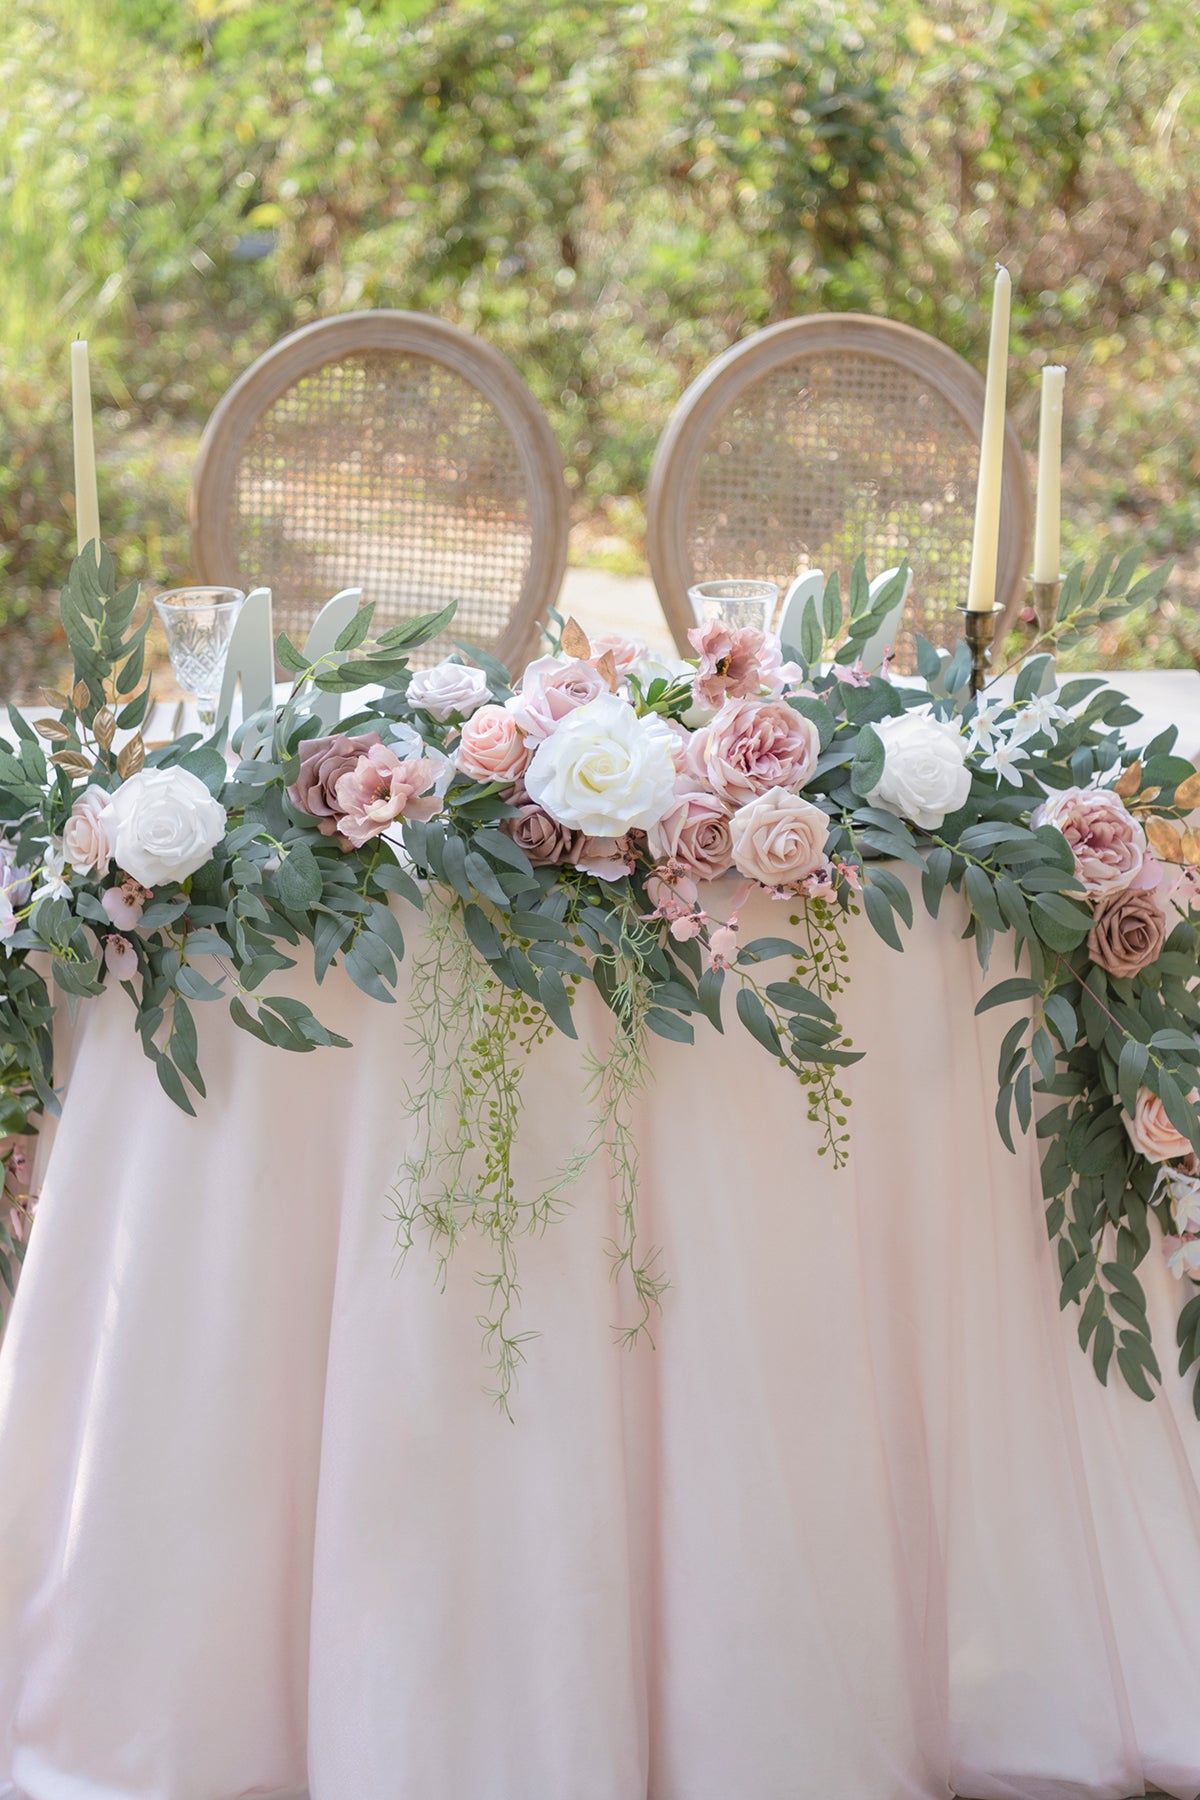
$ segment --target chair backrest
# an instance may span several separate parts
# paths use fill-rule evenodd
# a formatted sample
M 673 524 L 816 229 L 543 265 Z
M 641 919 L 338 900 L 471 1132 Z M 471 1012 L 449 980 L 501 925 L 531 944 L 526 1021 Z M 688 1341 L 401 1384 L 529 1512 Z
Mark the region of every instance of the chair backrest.
M 425 647 L 416 660 L 436 661 L 454 638 L 470 642 L 517 668 L 534 648 L 538 623 L 557 597 L 567 559 L 568 499 L 558 447 L 545 415 L 519 374 L 496 350 L 459 329 L 425 315 L 383 310 L 340 315 L 305 326 L 282 340 L 249 368 L 218 404 L 203 435 L 191 496 L 192 555 L 201 581 L 250 587 L 260 580 L 272 587 L 276 624 L 299 642 L 330 593 L 353 584 L 376 606 L 375 629 L 459 602 L 448 636 Z
M 911 631 L 950 645 L 962 634 L 955 607 L 966 598 L 984 393 L 984 381 L 965 361 L 939 342 L 902 324 L 866 316 L 829 314 L 784 321 L 739 342 L 715 361 L 688 389 L 671 418 L 656 451 L 648 503 L 648 555 L 663 610 L 682 651 L 692 620 L 686 589 L 696 580 L 747 577 L 771 579 L 785 592 L 796 574 L 810 567 L 840 570 L 844 586 L 855 555 L 864 551 L 871 575 L 908 557 L 915 579 L 894 666 L 905 672 L 915 667 Z M 1010 422 L 1006 434 L 997 593 L 1009 619 L 1021 600 L 1031 536 L 1030 490 L 1023 454 Z

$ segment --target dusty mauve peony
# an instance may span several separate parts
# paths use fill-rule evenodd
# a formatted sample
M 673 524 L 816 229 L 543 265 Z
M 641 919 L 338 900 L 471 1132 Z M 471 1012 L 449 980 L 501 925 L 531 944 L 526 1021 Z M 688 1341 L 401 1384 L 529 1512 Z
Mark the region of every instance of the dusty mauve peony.
M 500 827 L 524 852 L 534 866 L 556 865 L 570 860 L 577 833 L 561 825 L 540 807 L 529 802 L 522 805 L 518 814 L 501 820 Z
M 421 709 L 438 722 L 445 723 L 454 715 L 467 717 L 490 699 L 491 694 L 486 677 L 480 669 L 447 659 L 434 667 L 415 672 L 406 693 L 410 704 Z
M 715 795 L 705 792 L 679 794 L 674 806 L 648 834 L 648 847 L 655 860 L 675 863 L 697 880 L 713 880 L 726 873 L 734 861 L 727 809 Z
M 783 701 L 760 702 L 749 698 L 728 700 L 707 728 L 696 734 L 689 755 L 690 766 L 722 801 L 735 807 L 773 788 L 796 790 L 810 779 L 819 756 L 819 736 L 815 725 Z
M 432 818 L 441 808 L 441 800 L 432 791 L 437 772 L 434 763 L 425 757 L 402 760 L 384 744 L 373 745 L 337 783 L 335 797 L 338 810 L 337 827 L 341 836 L 355 848 L 360 848 L 401 817 L 423 822 Z
M 632 874 L 635 862 L 635 854 L 629 838 L 600 838 L 579 834 L 570 860 L 575 868 L 598 879 L 614 881 Z
M 76 800 L 63 831 L 62 843 L 64 856 L 74 872 L 82 876 L 107 870 L 112 854 L 102 816 L 109 800 L 107 792 L 90 784 Z
M 1064 836 L 1074 854 L 1075 870 L 1089 897 L 1103 899 L 1122 892 L 1139 881 L 1146 852 L 1146 838 L 1141 824 L 1129 814 L 1119 796 L 1107 789 L 1074 787 L 1052 796 L 1037 808 L 1031 818 L 1031 826 L 1052 825 Z
M 287 791 L 289 799 L 299 811 L 316 819 L 321 833 L 329 837 L 336 833 L 337 806 L 335 797 L 337 782 L 354 767 L 360 757 L 383 742 L 377 731 L 354 737 L 342 734 L 305 740 L 300 747 L 300 770 L 296 781 Z
M 1166 941 L 1168 922 L 1157 892 L 1134 888 L 1099 902 L 1087 941 L 1090 959 L 1114 977 L 1127 978 L 1134 976 L 1156 960 Z
M 927 708 L 920 707 L 872 724 L 883 745 L 885 757 L 883 775 L 867 797 L 869 804 L 886 808 L 925 830 L 937 830 L 949 814 L 958 810 L 968 798 L 972 778 L 967 763 L 968 745 L 955 725 L 935 719 Z
M 771 888 L 794 884 L 823 866 L 830 821 L 822 810 L 785 789 L 772 789 L 752 799 L 734 815 L 730 826 L 735 867 L 742 874 Z
M 455 758 L 459 771 L 478 781 L 512 783 L 520 778 L 528 766 L 530 755 L 516 721 L 504 707 L 493 703 L 482 707 L 464 723 Z
M 1122 1110 L 1122 1120 L 1136 1150 L 1149 1161 L 1158 1163 L 1186 1156 L 1192 1151 L 1189 1141 L 1171 1124 L 1161 1100 L 1144 1086 L 1139 1089 L 1133 1117 Z M 1200 1097 L 1194 1090 L 1189 1099 L 1194 1106 Z
M 692 682 L 693 699 L 700 704 L 719 709 L 727 699 L 758 696 L 763 684 L 762 661 L 765 643 L 764 633 L 751 627 L 735 628 L 715 619 L 687 631 L 689 642 L 698 654 L 698 663 Z
M 530 664 L 522 677 L 520 689 L 505 705 L 530 743 L 537 743 L 548 737 L 568 714 L 608 691 L 604 679 L 588 661 L 543 657 Z
M 606 693 L 570 714 L 551 736 L 538 745 L 525 777 L 529 796 L 563 824 L 597 838 L 621 838 L 631 829 L 651 829 L 676 798 L 672 734 L 656 715 L 639 716 L 617 695 Z
M 101 819 L 116 863 L 145 888 L 185 880 L 205 864 L 226 831 L 226 810 L 196 775 L 180 766 L 140 770 L 121 784 L 109 798 Z

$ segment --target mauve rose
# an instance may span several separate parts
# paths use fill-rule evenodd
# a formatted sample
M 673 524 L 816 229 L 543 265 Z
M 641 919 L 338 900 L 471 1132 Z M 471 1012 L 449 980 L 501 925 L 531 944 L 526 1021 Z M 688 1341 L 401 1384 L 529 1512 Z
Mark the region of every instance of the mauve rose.
M 705 731 L 697 734 L 688 758 L 691 768 L 703 776 L 711 790 L 730 806 L 737 806 L 770 789 L 796 790 L 810 779 L 819 756 L 819 737 L 816 727 L 784 701 L 728 700 Z
M 1167 919 L 1156 892 L 1135 888 L 1099 902 L 1087 943 L 1088 954 L 1092 961 L 1115 977 L 1130 978 L 1154 962 L 1162 950 L 1167 934 Z
M 1134 1114 L 1122 1113 L 1122 1120 L 1135 1149 L 1149 1161 L 1159 1163 L 1186 1156 L 1191 1152 L 1190 1142 L 1171 1124 L 1161 1100 L 1146 1087 L 1141 1087 L 1138 1092 Z M 1188 1097 L 1193 1106 L 1200 1098 L 1200 1094 L 1195 1091 Z
M 321 833 L 329 837 L 336 834 L 338 809 L 335 796 L 338 781 L 354 768 L 359 758 L 383 742 L 378 732 L 370 732 L 353 738 L 342 734 L 305 740 L 300 747 L 300 770 L 296 781 L 287 791 L 292 804 L 301 812 L 316 819 Z
M 74 872 L 81 876 L 106 871 L 111 860 L 111 845 L 101 816 L 107 806 L 109 795 L 99 787 L 90 784 L 76 800 L 63 831 L 63 854 Z
M 730 828 L 735 866 L 741 874 L 768 887 L 793 885 L 825 864 L 825 847 L 831 821 L 822 810 L 783 788 L 774 788 L 754 798 L 733 815 Z
M 751 627 L 734 628 L 715 619 L 688 631 L 689 642 L 698 653 L 698 663 L 692 682 L 693 698 L 697 703 L 718 709 L 727 699 L 757 696 L 763 686 L 762 659 L 765 640 L 762 632 Z
M 338 809 L 337 827 L 341 836 L 355 848 L 361 848 L 401 817 L 425 823 L 441 809 L 441 800 L 432 790 L 437 773 L 434 763 L 425 757 L 402 760 L 384 744 L 373 745 L 338 781 L 334 796 Z
M 506 704 L 506 709 L 516 721 L 527 740 L 534 745 L 550 736 L 564 717 L 607 691 L 605 680 L 589 662 L 579 659 L 566 661 L 553 657 L 544 657 L 530 664 L 522 677 L 520 689 Z
M 678 864 L 698 880 L 713 880 L 726 873 L 734 861 L 727 809 L 715 795 L 705 792 L 681 793 L 674 807 L 648 833 L 648 845 L 651 855 L 657 860 Z
M 1142 825 L 1132 817 L 1118 796 L 1108 789 L 1074 787 L 1052 796 L 1037 808 L 1030 819 L 1033 826 L 1050 825 L 1059 830 L 1069 844 L 1074 857 L 1075 871 L 1092 899 L 1106 899 L 1135 885 L 1142 870 L 1147 845 Z
M 464 723 L 455 758 L 458 770 L 479 782 L 514 783 L 522 776 L 529 763 L 531 753 L 514 718 L 503 706 L 493 703 L 482 707 Z
M 533 866 L 550 866 L 570 861 L 577 833 L 561 825 L 540 807 L 531 802 L 525 802 L 516 816 L 506 817 L 499 826 L 524 852 Z

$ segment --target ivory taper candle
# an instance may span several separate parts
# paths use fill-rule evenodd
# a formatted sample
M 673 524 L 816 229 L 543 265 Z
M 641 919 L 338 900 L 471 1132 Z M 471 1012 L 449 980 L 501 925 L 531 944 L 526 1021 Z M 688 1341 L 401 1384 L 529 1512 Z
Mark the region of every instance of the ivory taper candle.
M 1033 578 L 1035 582 L 1056 582 L 1060 576 L 1061 482 L 1061 450 L 1063 405 L 1066 368 L 1052 364 L 1042 369 Z
M 971 561 L 967 605 L 970 611 L 990 611 L 995 603 L 1004 446 L 1011 280 L 1007 270 L 998 264 L 994 288 Z

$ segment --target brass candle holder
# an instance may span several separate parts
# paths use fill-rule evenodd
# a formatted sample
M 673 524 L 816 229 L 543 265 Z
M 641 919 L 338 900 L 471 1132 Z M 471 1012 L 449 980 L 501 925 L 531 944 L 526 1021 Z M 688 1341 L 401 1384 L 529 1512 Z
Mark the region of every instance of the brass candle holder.
M 1036 616 L 1039 638 L 1051 631 L 1056 623 L 1058 599 L 1064 578 L 1061 574 L 1052 580 L 1042 582 L 1032 577 L 1029 584 L 1033 609 Z
M 973 696 L 978 694 L 982 689 L 990 661 L 990 652 L 998 619 L 1003 609 L 998 603 L 985 610 L 973 610 L 963 603 L 958 609 L 964 620 L 964 633 L 971 655 L 970 691 Z

